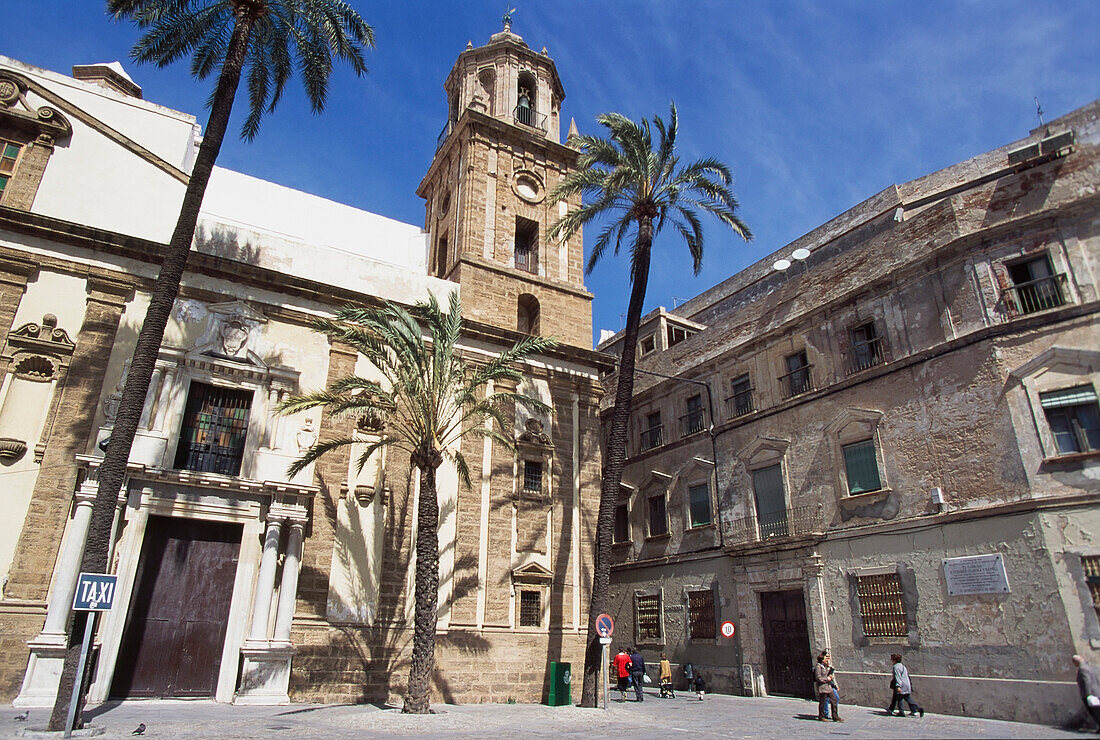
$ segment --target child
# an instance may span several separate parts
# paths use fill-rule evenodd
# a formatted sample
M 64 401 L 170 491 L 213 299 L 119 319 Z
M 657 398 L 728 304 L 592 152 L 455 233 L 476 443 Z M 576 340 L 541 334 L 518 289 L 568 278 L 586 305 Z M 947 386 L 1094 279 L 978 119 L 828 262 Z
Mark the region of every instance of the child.
M 696 675 L 695 682 L 695 687 L 699 701 L 702 701 L 704 697 L 706 688 L 706 684 L 701 673 Z

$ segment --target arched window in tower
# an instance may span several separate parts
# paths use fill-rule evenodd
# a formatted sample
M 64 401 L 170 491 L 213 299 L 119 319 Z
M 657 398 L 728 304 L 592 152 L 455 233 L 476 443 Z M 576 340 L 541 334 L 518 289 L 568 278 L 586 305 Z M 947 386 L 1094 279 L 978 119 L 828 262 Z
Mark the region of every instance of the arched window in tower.
M 546 116 L 540 116 L 537 111 L 537 82 L 535 76 L 526 71 L 519 74 L 517 80 L 517 103 L 514 114 L 515 120 L 519 123 L 524 125 L 538 128 L 542 128 L 540 120 L 544 120 Z
M 436 247 L 434 273 L 436 277 L 445 278 L 448 266 L 449 259 L 448 246 L 448 235 L 444 234 L 438 238 Z
M 478 94 L 482 101 L 486 107 L 486 111 L 492 116 L 496 113 L 494 104 L 495 92 L 495 70 L 491 68 L 484 68 L 478 72 L 478 79 L 479 87 Z
M 514 251 L 515 268 L 533 274 L 538 274 L 538 261 L 539 227 L 537 222 L 523 217 L 517 217 L 515 234 Z
M 538 300 L 534 295 L 524 293 L 520 295 L 518 301 L 517 326 L 517 331 L 531 335 L 540 335 L 540 305 Z

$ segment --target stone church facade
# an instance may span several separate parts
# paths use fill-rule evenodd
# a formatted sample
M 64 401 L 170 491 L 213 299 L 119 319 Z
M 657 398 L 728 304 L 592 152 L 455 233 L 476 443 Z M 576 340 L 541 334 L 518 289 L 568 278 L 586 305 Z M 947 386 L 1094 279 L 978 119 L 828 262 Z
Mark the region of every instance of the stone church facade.
M 348 452 L 328 456 L 292 479 L 287 464 L 318 440 L 352 433 L 367 442 L 381 431 L 375 418 L 339 421 L 313 413 L 278 417 L 272 409 L 289 395 L 372 370 L 355 352 L 310 330 L 309 321 L 347 303 L 412 302 L 459 291 L 468 321 L 462 350 L 474 363 L 531 332 L 556 337 L 560 347 L 527 363 L 521 390 L 546 400 L 554 412 L 542 418 L 519 411 L 514 419 L 515 452 L 489 441 L 463 442 L 473 485 L 464 489 L 453 469 L 440 469 L 440 597 L 434 701 L 537 701 L 544 698 L 549 661 L 582 662 L 598 479 L 599 374 L 609 363 L 590 349 L 591 299 L 582 282 L 580 238 L 548 246 L 540 236 L 558 215 L 545 194 L 575 162 L 576 152 L 560 143 L 559 120 L 563 90 L 552 61 L 505 28 L 485 46 L 464 51 L 448 79 L 449 121 L 419 193 L 426 202 L 425 227 L 408 225 L 218 167 L 203 204 L 193 255 L 163 343 L 116 512 L 110 567 L 119 577 L 116 605 L 99 623 L 91 698 L 193 696 L 240 703 L 391 700 L 403 693 L 410 651 L 417 477 L 401 454 L 378 453 L 358 472 Z M 52 706 L 96 476 L 163 246 L 170 234 L 197 146 L 195 117 L 143 101 L 139 87 L 116 65 L 77 67 L 70 78 L 0 57 L 0 461 L 4 476 L 0 523 L 0 698 L 24 706 Z
M 1100 269 L 1100 106 L 1099 101 L 1042 126 L 1023 139 L 905 184 L 893 185 L 670 312 L 660 308 L 642 319 L 630 447 L 615 532 L 612 607 L 619 631 L 653 657 L 663 650 L 678 667 L 690 662 L 717 692 L 810 696 L 813 655 L 826 648 L 832 653 L 844 702 L 880 707 L 888 700 L 890 653 L 904 653 L 919 701 L 930 711 L 1061 724 L 1081 710 L 1070 655 L 1100 661 L 1100 330 L 1097 276 Z M 616 356 L 621 338 L 616 335 L 598 347 Z M 732 639 L 719 631 L 727 620 L 736 628 Z

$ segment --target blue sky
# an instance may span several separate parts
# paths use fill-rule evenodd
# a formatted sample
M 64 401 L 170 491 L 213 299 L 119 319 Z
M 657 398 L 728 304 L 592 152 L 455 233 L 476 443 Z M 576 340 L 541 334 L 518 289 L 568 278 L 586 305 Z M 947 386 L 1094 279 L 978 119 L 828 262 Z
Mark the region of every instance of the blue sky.
M 598 133 L 596 114 L 614 110 L 635 118 L 665 113 L 674 98 L 680 114 L 682 158 L 714 156 L 732 167 L 742 216 L 757 237 L 747 245 L 709 220 L 703 271 L 693 277 L 687 250 L 672 231 L 657 239 L 646 310 L 692 297 L 891 184 L 907 181 L 1026 135 L 1036 124 L 1034 96 L 1050 120 L 1100 96 L 1100 1 L 836 2 L 682 0 L 514 0 L 513 28 L 535 50 L 547 47 L 565 84 L 564 121 L 573 116 L 584 133 Z M 479 46 L 500 28 L 503 3 L 413 0 L 371 3 L 351 0 L 377 33 L 377 49 L 368 55 L 369 76 L 358 78 L 343 68 L 333 75 L 327 112 L 313 117 L 296 86 L 266 121 L 253 144 L 227 138 L 218 164 L 417 225 L 422 224 L 424 206 L 414 191 L 430 161 L 447 110 L 441 83 L 469 39 Z M 97 0 L 5 0 L 0 35 L 0 53 L 66 74 L 73 64 L 120 60 L 151 101 L 206 117 L 203 107 L 211 86 L 191 80 L 185 62 L 164 70 L 135 66 L 126 56 L 138 32 L 129 25 L 110 22 Z M 594 329 L 620 329 L 627 301 L 625 256 L 605 260 L 586 281 L 594 295 Z

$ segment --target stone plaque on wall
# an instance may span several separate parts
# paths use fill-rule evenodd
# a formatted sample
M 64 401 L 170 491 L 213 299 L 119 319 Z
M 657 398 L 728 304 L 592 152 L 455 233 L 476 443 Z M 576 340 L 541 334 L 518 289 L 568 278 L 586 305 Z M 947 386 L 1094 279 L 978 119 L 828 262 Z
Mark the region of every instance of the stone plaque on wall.
M 947 584 L 948 594 L 952 596 L 979 594 L 1005 594 L 1010 592 L 1004 562 L 1000 554 L 947 558 L 942 561 Z

